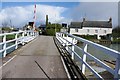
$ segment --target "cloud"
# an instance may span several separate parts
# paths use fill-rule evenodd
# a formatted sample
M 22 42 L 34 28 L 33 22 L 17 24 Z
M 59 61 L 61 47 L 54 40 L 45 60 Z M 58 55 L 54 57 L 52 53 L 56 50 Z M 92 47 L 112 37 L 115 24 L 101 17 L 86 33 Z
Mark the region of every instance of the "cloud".
M 19 27 L 20 27 L 26 24 L 27 22 L 32 21 L 33 21 L 34 11 L 33 13 L 34 9 L 34 5 L 29 5 L 27 6 L 26 6 L 22 7 L 24 6 L 9 7 L 1 10 L 0 15 L 0 21 L 1 23 L 6 22 L 10 23 L 10 19 L 12 24 L 13 25 Z M 37 5 L 36 10 L 36 15 L 37 17 L 36 22 L 45 22 L 45 16 L 48 15 L 49 17 L 49 21 L 52 22 L 61 22 L 59 21 L 64 20 L 64 16 L 63 18 L 61 14 L 68 8 L 60 7 L 53 6 L 43 5 Z
M 118 24 L 120 27 L 120 1 L 118 4 Z
M 73 9 L 71 16 L 71 17 L 75 22 L 75 20 L 78 21 L 82 20 L 83 17 L 86 17 L 87 20 L 108 20 L 111 16 L 113 20 L 113 26 L 117 25 L 118 23 L 118 3 L 116 2 L 82 2 L 84 3 L 80 3 L 80 5 Z
M 49 21 L 53 23 L 56 22 L 60 22 L 58 23 L 65 22 L 70 23 L 70 21 L 82 21 L 82 18 L 85 17 L 86 17 L 87 20 L 108 20 L 111 16 L 113 20 L 113 26 L 116 26 L 118 23 L 118 3 L 116 2 L 80 2 L 80 5 L 77 6 L 73 8 L 68 8 L 55 6 L 41 5 L 37 4 L 37 19 L 36 21 L 40 23 L 40 22 L 42 23 L 44 22 L 45 24 L 45 16 L 48 15 L 49 15 Z M 32 21 L 33 21 L 33 17 L 34 15 L 33 11 L 34 9 L 34 5 L 26 5 L 28 6 L 23 6 L 9 7 L 2 9 L 0 13 L 0 23 L 8 21 L 6 22 L 10 23 L 10 19 L 11 21 L 12 25 L 19 27 L 21 27 L 27 23 L 27 22 Z M 61 14 L 65 14 L 67 15 L 67 17 L 66 17 Z M 71 14 L 69 17 L 67 14 Z
M 4 2 L 118 2 L 120 0 L 3 0 L 5 1 L 1 1 Z

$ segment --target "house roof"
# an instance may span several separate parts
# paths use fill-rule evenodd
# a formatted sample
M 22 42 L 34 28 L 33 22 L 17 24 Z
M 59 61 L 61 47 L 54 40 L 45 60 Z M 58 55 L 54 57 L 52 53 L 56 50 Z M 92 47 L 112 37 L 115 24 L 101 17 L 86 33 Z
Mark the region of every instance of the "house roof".
M 92 27 L 105 28 L 112 28 L 112 23 L 108 21 L 83 21 L 82 27 Z
M 112 18 L 110 17 L 108 21 L 88 21 L 84 18 L 83 17 L 83 22 L 70 22 L 72 23 L 68 26 L 71 28 L 78 28 L 87 27 L 91 27 L 95 28 L 93 27 L 102 28 L 112 28 Z
M 46 25 L 40 25 L 39 28 L 46 28 Z
M 82 28 L 82 22 L 70 22 L 72 23 L 68 26 L 71 28 Z

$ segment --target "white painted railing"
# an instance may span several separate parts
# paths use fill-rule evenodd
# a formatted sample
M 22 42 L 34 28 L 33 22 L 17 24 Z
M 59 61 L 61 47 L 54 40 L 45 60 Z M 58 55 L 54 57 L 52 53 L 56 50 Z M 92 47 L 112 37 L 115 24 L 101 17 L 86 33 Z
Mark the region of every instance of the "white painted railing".
M 71 56 L 72 60 L 73 58 L 73 61 L 76 56 L 82 64 L 80 69 L 81 69 L 83 74 L 85 74 L 85 67 L 87 67 L 94 75 L 95 77 L 96 75 L 96 78 L 102 79 L 104 80 L 102 76 L 94 69 L 87 63 L 86 59 L 88 58 L 94 60 L 94 62 L 95 62 L 101 66 L 105 69 L 112 74 L 113 74 L 115 80 L 117 79 L 118 80 L 119 76 L 120 64 L 120 52 L 114 50 L 101 45 L 95 43 L 90 41 L 76 36 L 66 33 L 56 33 L 56 38 L 60 41 L 63 46 L 66 46 L 67 51 L 69 49 L 70 49 L 72 53 Z M 88 52 L 88 45 L 92 46 L 96 49 L 98 49 L 102 51 L 106 54 L 110 55 L 116 59 L 115 69 L 114 67 L 114 69 L 109 66 L 101 60 L 96 57 L 92 55 Z M 77 40 L 81 42 L 83 42 L 84 46 L 84 48 L 82 48 L 78 46 L 73 43 L 76 39 Z M 80 54 L 75 51 L 75 48 L 77 48 L 82 52 L 83 56 L 77 55 Z M 68 40 L 64 38 L 64 36 L 68 37 L 68 36 L 72 38 L 74 40 L 71 42 Z M 67 46 L 68 42 L 70 44 L 72 45 L 72 48 L 68 47 L 68 44 Z M 63 39 L 67 41 L 67 43 L 65 43 L 64 43 Z
M 16 50 L 17 49 L 19 44 L 22 44 L 23 45 L 28 42 L 34 39 L 38 34 L 38 32 L 32 31 L 20 31 L 18 32 L 4 33 L 0 34 L 1 42 L 0 41 L 0 46 L 2 46 L 2 48 L 0 50 L 0 54 L 2 54 L 2 57 L 5 57 L 7 53 L 6 51 L 9 49 L 13 48 L 14 46 Z M 7 36 L 8 36 L 11 35 L 15 38 L 10 39 L 12 40 L 7 40 Z M 6 45 L 10 43 L 14 43 L 12 45 L 8 46 Z

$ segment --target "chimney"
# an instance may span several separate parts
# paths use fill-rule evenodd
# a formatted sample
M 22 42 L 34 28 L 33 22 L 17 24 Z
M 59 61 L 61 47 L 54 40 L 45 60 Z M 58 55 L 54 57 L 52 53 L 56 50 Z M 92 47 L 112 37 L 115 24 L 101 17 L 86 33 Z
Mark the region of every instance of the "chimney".
M 85 20 L 85 18 L 83 18 L 83 23 Z
M 108 22 L 111 23 L 112 23 L 112 18 L 110 17 Z
M 46 15 L 46 27 L 48 27 L 48 15 Z

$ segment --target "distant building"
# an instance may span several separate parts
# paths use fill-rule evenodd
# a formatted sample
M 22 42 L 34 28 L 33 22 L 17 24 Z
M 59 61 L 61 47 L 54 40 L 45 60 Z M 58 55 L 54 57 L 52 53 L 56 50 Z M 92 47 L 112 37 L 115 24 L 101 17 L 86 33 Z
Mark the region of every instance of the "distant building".
M 62 23 L 62 27 L 60 31 L 63 32 L 67 32 L 67 23 Z
M 40 25 L 38 28 L 42 30 L 46 30 L 46 25 Z
M 111 18 L 107 21 L 88 21 L 84 19 L 86 18 L 83 18 L 83 22 L 71 22 L 71 24 L 69 26 L 69 30 L 70 34 L 83 35 L 97 35 L 97 39 L 101 39 L 101 36 L 104 36 L 108 34 L 112 34 L 112 18 Z
M 41 25 L 37 28 L 42 31 L 42 34 L 45 34 L 46 29 L 46 25 Z
M 28 24 L 26 24 L 23 28 L 23 30 L 32 30 L 33 28 L 33 26 L 34 22 L 28 22 Z
M 15 32 L 19 31 L 19 28 L 13 28 L 12 31 Z

